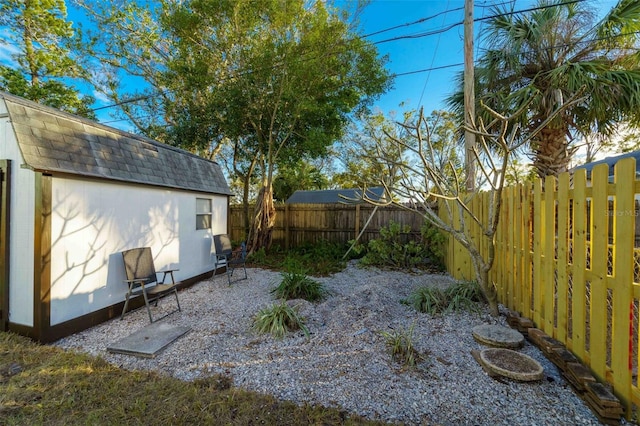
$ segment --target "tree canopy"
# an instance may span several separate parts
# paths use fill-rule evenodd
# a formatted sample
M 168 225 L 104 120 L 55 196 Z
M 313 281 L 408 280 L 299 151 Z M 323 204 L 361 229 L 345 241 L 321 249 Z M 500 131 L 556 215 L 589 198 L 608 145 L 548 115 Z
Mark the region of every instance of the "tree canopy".
M 85 72 L 73 57 L 70 43 L 74 35 L 72 24 L 66 18 L 67 13 L 65 0 L 0 0 L 0 42 L 14 46 L 16 50 L 12 57 L 13 63 L 0 65 L 0 90 L 69 112 L 93 118 L 95 114 L 89 109 L 94 99 L 90 96 L 81 96 L 79 92 L 68 83 L 68 79 L 81 78 Z
M 640 118 L 640 75 L 638 43 L 640 35 L 640 3 L 632 0 L 621 0 L 600 22 L 595 22 L 595 15 L 585 2 L 567 2 L 559 0 L 539 0 L 535 9 L 525 14 L 514 14 L 507 3 L 493 7 L 493 17 L 488 21 L 484 32 L 485 44 L 488 48 L 481 56 L 475 69 L 476 80 L 476 99 L 495 110 L 512 113 L 527 105 L 529 113 L 522 116 L 519 122 L 510 124 L 522 126 L 522 133 L 529 133 L 565 104 L 566 100 L 581 96 L 581 102 L 557 115 L 531 142 L 529 146 L 535 169 L 540 176 L 553 175 L 566 171 L 575 148 L 572 142 L 580 135 L 598 134 L 610 136 L 621 121 L 636 126 Z M 461 113 L 463 106 L 463 98 L 461 90 L 449 99 L 450 104 Z
M 165 0 L 152 9 L 130 4 L 113 12 L 102 9 L 94 15 L 101 29 L 91 36 L 93 53 L 111 68 L 100 85 L 117 103 L 127 98 L 137 98 L 140 102 L 123 104 L 124 110 L 145 134 L 213 158 L 225 146 L 232 147 L 233 168 L 247 184 L 255 172 L 260 175 L 264 207 L 259 206 L 255 217 L 271 210 L 273 179 L 277 170 L 299 162 L 327 155 L 329 146 L 342 135 L 350 114 L 367 106 L 389 87 L 389 77 L 375 47 L 353 33 L 341 15 L 321 1 L 291 0 L 191 0 L 176 2 Z M 136 92 L 123 96 L 118 76 L 122 72 L 142 78 L 148 86 L 147 93 Z M 269 245 L 271 218 L 254 220 L 253 235 L 259 235 L 250 248 Z

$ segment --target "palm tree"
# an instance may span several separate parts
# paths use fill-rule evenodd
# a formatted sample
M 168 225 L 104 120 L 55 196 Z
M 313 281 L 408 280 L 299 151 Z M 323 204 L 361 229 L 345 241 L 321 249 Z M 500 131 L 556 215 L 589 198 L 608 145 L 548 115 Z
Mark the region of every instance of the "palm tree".
M 507 114 L 512 113 L 529 103 L 519 123 L 523 132 L 531 131 L 564 105 L 564 109 L 532 140 L 530 148 L 534 166 L 539 176 L 556 175 L 566 171 L 575 149 L 573 142 L 578 135 L 598 134 L 605 137 L 612 135 L 620 122 L 635 126 L 640 122 L 640 75 L 638 42 L 640 38 L 640 3 L 636 0 L 621 0 L 600 22 L 595 22 L 595 15 L 585 2 L 570 2 L 566 0 L 539 0 L 537 6 L 527 13 L 518 14 L 504 5 L 495 7 L 484 33 L 487 48 L 481 56 L 475 69 L 476 79 L 476 99 L 496 110 Z M 449 97 L 448 104 L 459 112 L 464 111 L 462 91 Z M 577 98 L 581 101 L 566 107 L 567 100 Z

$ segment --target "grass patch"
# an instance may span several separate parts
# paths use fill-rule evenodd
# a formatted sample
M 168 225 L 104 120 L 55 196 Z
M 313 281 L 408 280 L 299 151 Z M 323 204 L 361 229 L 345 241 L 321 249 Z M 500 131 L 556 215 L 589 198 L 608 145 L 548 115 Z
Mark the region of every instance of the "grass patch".
M 414 291 L 404 302 L 420 312 L 427 313 L 432 315 L 446 313 L 463 310 L 467 310 L 477 312 L 484 301 L 484 297 L 479 285 L 474 281 L 463 281 L 455 284 L 444 290 L 438 288 L 428 287 L 421 287 Z
M 382 424 L 346 414 L 340 410 L 279 401 L 271 396 L 249 392 L 231 386 L 231 379 L 225 376 L 214 376 L 188 382 L 150 372 L 121 370 L 101 359 L 49 346 L 39 345 L 26 338 L 9 333 L 0 332 L 0 417 L 2 425 L 40 425 L 135 424 L 142 425 L 219 424 L 232 425 L 265 424 L 291 425 L 310 424 L 337 425 L 369 425 Z
M 309 333 L 304 323 L 304 319 L 299 315 L 296 309 L 288 305 L 285 300 L 259 311 L 254 318 L 253 327 L 258 333 L 269 333 L 278 338 L 283 338 L 289 331 L 302 330 L 308 337 Z

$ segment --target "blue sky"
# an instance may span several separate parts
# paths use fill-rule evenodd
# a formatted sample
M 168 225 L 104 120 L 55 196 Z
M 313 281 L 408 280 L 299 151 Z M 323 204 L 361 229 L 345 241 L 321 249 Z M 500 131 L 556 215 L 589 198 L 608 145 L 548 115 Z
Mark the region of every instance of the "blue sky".
M 412 39 L 406 39 L 376 44 L 382 54 L 388 54 L 390 59 L 388 67 L 392 73 L 400 74 L 440 67 L 448 67 L 442 69 L 415 73 L 396 77 L 393 90 L 383 96 L 376 105 L 384 112 L 417 109 L 422 105 L 429 114 L 432 110 L 445 108 L 445 98 L 456 89 L 455 76 L 463 70 L 463 65 L 449 67 L 447 66 L 464 63 L 463 40 L 464 30 L 462 25 L 452 26 L 464 20 L 464 0 L 373 0 L 360 17 L 363 30 L 362 34 L 370 34 L 384 29 L 402 25 L 436 15 L 434 18 L 419 24 L 404 26 L 398 29 L 367 37 L 369 41 L 376 42 L 402 36 L 419 34 L 454 26 L 446 32 Z M 491 15 L 491 5 L 504 3 L 505 0 L 475 0 L 474 16 L 476 19 Z M 602 16 L 618 2 L 615 0 L 597 0 L 589 2 L 597 7 Z M 478 36 L 483 27 L 483 22 L 475 22 L 474 27 L 476 35 L 474 48 L 477 57 L 482 47 Z M 514 9 L 519 10 L 530 8 L 537 2 L 528 0 L 516 0 Z M 404 106 L 398 107 L 401 102 Z
M 463 70 L 463 28 L 462 23 L 464 16 L 464 0 L 372 0 L 359 17 L 362 36 L 376 33 L 365 38 L 377 45 L 381 55 L 389 55 L 388 68 L 392 74 L 398 74 L 394 81 L 393 88 L 374 105 L 387 114 L 392 111 L 400 112 L 424 107 L 427 114 L 433 110 L 445 108 L 445 98 L 455 90 L 455 75 Z M 505 0 L 475 0 L 474 17 L 481 18 L 491 15 L 491 5 L 505 2 Z M 112 126 L 130 130 L 130 126 L 124 121 L 114 122 L 107 109 L 98 111 L 99 120 L 107 123 Z M 617 0 L 590 0 L 590 3 L 601 9 L 601 14 L 607 11 L 616 4 Z M 475 36 L 476 56 L 481 52 L 482 44 L 478 36 L 483 27 L 483 22 L 475 22 Z M 0 62 L 7 62 L 13 47 L 0 45 Z M 536 2 L 531 0 L 515 0 L 515 10 L 521 10 L 532 6 Z M 386 41 L 394 38 L 427 33 L 450 27 L 448 31 L 432 35 Z M 70 2 L 68 2 L 70 20 L 75 21 L 79 19 Z M 349 5 L 353 0 L 337 0 L 338 4 Z M 430 17 L 434 17 L 417 24 L 407 25 Z M 381 32 L 399 25 L 397 29 Z M 99 101 L 96 106 L 102 106 L 106 104 Z

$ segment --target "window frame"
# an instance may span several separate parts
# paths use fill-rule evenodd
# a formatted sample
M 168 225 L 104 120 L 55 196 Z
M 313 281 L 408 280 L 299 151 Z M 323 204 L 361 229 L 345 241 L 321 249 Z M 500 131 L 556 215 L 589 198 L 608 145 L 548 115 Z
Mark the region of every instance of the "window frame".
M 195 211 L 196 215 L 195 222 L 196 220 L 195 226 L 196 230 L 203 230 L 212 229 L 212 200 L 209 198 L 204 198 L 196 197 L 196 202 Z

